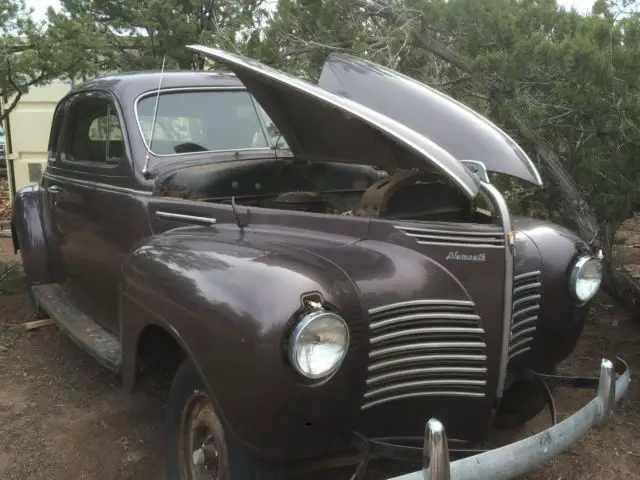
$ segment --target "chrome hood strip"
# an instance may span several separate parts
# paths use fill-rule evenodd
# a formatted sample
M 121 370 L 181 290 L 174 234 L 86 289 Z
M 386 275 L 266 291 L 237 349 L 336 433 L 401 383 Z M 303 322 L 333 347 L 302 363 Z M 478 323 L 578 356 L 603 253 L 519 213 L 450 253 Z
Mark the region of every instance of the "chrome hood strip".
M 502 334 L 498 381 L 496 394 L 498 398 L 502 397 L 506 380 L 507 365 L 509 358 L 509 347 L 511 332 L 512 314 L 514 271 L 514 249 L 512 245 L 508 245 L 504 250 L 505 254 L 505 276 L 503 306 Z M 492 202 L 499 211 L 503 229 L 505 242 L 508 243 L 508 239 L 512 232 L 512 227 L 511 218 L 507 204 L 504 198 L 498 189 L 492 185 L 487 183 L 482 183 L 483 191 L 488 195 Z

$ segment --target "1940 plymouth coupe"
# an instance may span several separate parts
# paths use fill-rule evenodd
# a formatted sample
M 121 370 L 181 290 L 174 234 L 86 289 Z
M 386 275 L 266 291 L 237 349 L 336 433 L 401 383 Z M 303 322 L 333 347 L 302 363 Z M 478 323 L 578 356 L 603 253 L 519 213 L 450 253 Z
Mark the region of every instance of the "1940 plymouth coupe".
M 143 364 L 166 366 L 173 377 L 166 415 L 166 464 L 168 479 L 279 479 L 289 468 L 358 451 L 356 478 L 363 478 L 369 458 L 389 457 L 423 461 L 431 479 L 511 478 L 567 447 L 593 426 L 606 420 L 629 386 L 629 372 L 623 362 L 602 361 L 600 378 L 574 379 L 555 375 L 555 366 L 572 352 L 601 281 L 601 262 L 591 246 L 558 225 L 510 215 L 505 199 L 488 177 L 492 171 L 541 185 L 541 177 L 526 153 L 498 127 L 453 99 L 396 72 L 352 56 L 331 54 L 316 86 L 243 57 L 203 46 L 190 46 L 233 72 L 142 72 L 101 77 L 76 88 L 60 101 L 53 117 L 48 161 L 40 184 L 19 190 L 14 201 L 12 228 L 15 249 L 21 253 L 35 316 L 51 316 L 63 331 L 104 366 L 121 374 L 125 389 L 133 389 Z M 580 411 L 537 436 L 472 456 L 470 446 L 481 444 L 492 426 L 522 424 L 544 409 L 553 384 L 597 387 L 597 396 Z M 420 471 L 402 478 L 424 478 Z M 449 452 L 463 457 L 450 463 Z

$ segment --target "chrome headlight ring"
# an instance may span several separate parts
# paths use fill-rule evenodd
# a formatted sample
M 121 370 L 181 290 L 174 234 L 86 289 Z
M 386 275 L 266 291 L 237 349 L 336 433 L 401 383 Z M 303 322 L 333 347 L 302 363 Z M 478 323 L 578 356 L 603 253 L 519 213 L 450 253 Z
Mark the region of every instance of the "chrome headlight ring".
M 296 371 L 306 378 L 315 380 L 327 378 L 337 371 L 344 359 L 348 350 L 350 339 L 349 329 L 344 319 L 336 313 L 321 308 L 302 315 L 290 336 L 288 344 L 289 360 Z
M 587 256 L 581 256 L 575 263 L 571 271 L 569 282 L 569 288 L 572 295 L 578 302 L 585 303 L 592 299 L 598 291 L 602 281 L 603 271 L 602 263 L 597 257 Z

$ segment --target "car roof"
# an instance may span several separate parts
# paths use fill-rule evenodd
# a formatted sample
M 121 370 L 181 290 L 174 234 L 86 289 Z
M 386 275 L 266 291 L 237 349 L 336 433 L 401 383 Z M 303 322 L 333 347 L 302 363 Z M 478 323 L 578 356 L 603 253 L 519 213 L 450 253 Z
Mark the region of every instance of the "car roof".
M 245 89 L 242 83 L 234 74 L 211 71 L 167 71 L 163 73 L 159 71 L 139 71 L 137 72 L 126 72 L 102 76 L 85 82 L 76 86 L 70 91 L 68 95 L 91 90 L 101 90 L 110 92 L 122 101 L 128 102 L 147 92 L 157 91 L 162 76 L 162 90 L 181 88 L 198 88 L 209 87 L 213 88 L 228 87 Z

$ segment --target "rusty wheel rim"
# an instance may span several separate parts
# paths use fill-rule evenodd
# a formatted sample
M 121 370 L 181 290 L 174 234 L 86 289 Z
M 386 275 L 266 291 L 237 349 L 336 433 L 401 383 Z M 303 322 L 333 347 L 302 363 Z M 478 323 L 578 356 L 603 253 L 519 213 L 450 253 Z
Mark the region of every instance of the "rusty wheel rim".
M 228 480 L 228 460 L 222 425 L 214 410 L 213 404 L 207 394 L 201 391 L 194 391 L 185 402 L 181 417 L 180 440 L 179 450 L 181 477 L 186 480 Z

